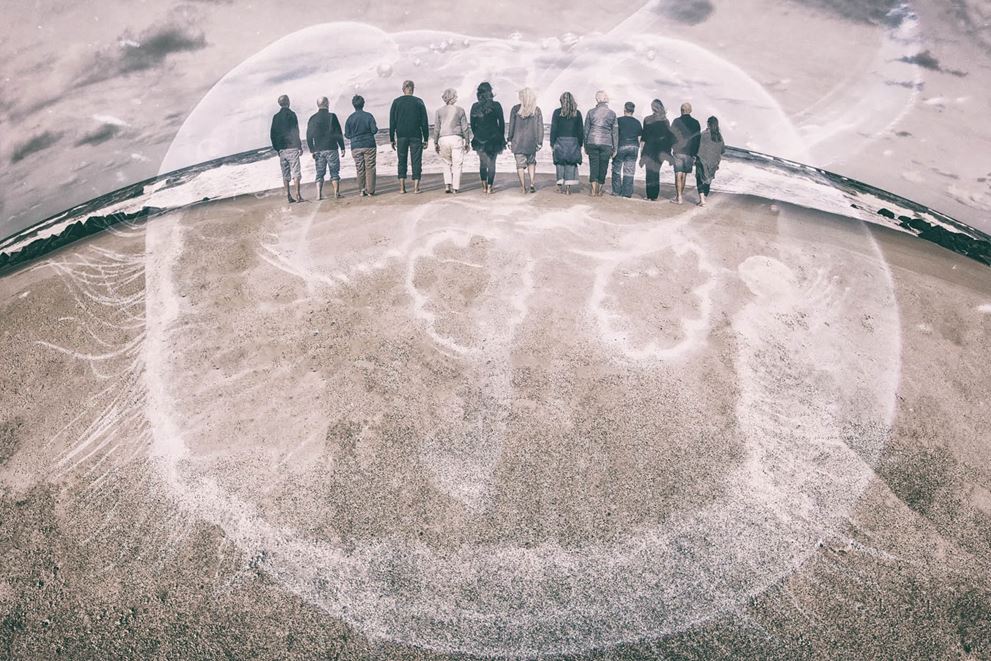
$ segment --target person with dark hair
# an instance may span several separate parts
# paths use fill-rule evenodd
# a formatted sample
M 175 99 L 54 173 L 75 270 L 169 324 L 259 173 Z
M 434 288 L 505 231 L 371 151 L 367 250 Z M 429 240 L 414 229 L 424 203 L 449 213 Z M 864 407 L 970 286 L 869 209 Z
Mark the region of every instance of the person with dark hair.
M 477 100 L 470 109 L 470 128 L 474 137 L 471 144 L 479 156 L 479 173 L 485 194 L 492 194 L 496 168 L 496 157 L 505 149 L 505 124 L 504 113 L 500 103 L 495 101 L 491 85 L 487 82 L 481 82 L 476 91 Z
M 612 194 L 628 198 L 632 197 L 634 185 L 634 176 L 637 159 L 642 128 L 640 121 L 633 117 L 636 105 L 632 102 L 625 102 L 624 107 L 624 115 L 617 119 L 618 131 L 618 147 L 612 162 Z
M 471 134 L 465 111 L 457 104 L 458 96 L 456 90 L 448 88 L 441 94 L 445 105 L 436 111 L 434 129 L 434 142 L 436 150 L 441 159 L 445 184 L 445 193 L 454 194 L 459 193 L 464 156 L 470 144 Z
M 589 111 L 586 116 L 584 141 L 586 153 L 589 154 L 591 195 L 596 196 L 602 196 L 602 189 L 608 169 L 609 161 L 617 152 L 618 144 L 618 127 L 616 114 L 608 106 L 609 98 L 605 91 L 599 90 L 595 96 L 597 106 Z
M 718 119 L 714 116 L 710 116 L 707 121 L 707 129 L 700 135 L 699 146 L 695 162 L 695 168 L 697 188 L 699 195 L 699 206 L 705 206 L 712 182 L 720 164 L 722 156 L 726 148 L 720 129 Z
M 692 105 L 687 102 L 681 105 L 681 116 L 672 122 L 671 129 L 675 137 L 675 141 L 672 150 L 674 160 L 675 182 L 676 196 L 673 201 L 677 204 L 682 204 L 687 175 L 692 172 L 695 159 L 698 152 L 701 129 L 700 123 L 691 116 Z
M 652 114 L 646 117 L 643 122 L 643 131 L 641 136 L 642 146 L 640 165 L 646 169 L 645 198 L 652 201 L 658 199 L 660 191 L 660 168 L 664 162 L 672 160 L 671 149 L 674 139 L 663 103 L 658 99 L 654 99 L 651 104 Z
M 270 137 L 272 146 L 279 156 L 280 166 L 285 189 L 289 203 L 302 202 L 300 187 L 301 171 L 300 158 L 302 150 L 297 116 L 290 108 L 290 98 L 286 95 L 281 95 L 278 99 L 279 111 L 273 117 L 270 130 Z M 294 183 L 296 195 L 295 200 L 290 191 L 290 181 Z
M 329 101 L 327 97 L 321 97 L 317 102 L 318 111 L 309 118 L 306 134 L 307 145 L 314 159 L 318 194 L 318 199 L 323 200 L 324 173 L 328 172 L 335 198 L 340 198 L 340 159 L 345 153 L 345 144 L 342 129 L 336 114 L 329 112 Z M 337 153 L 340 148 L 340 157 Z
M 364 110 L 365 100 L 361 95 L 355 95 L 352 99 L 352 104 L 355 110 L 348 118 L 345 123 L 345 138 L 350 141 L 351 151 L 356 167 L 356 181 L 362 196 L 374 195 L 376 186 L 376 159 L 377 153 L 376 136 L 378 129 L 374 117 Z
M 541 148 L 544 137 L 544 127 L 541 109 L 536 105 L 537 95 L 531 88 L 527 87 L 519 91 L 520 104 L 515 105 L 511 110 L 508 134 L 508 140 L 515 158 L 522 193 L 527 193 L 525 171 L 529 170 L 529 192 L 535 193 L 536 154 Z
M 410 79 L 403 82 L 403 95 L 395 99 L 390 110 L 390 123 L 389 127 L 390 141 L 393 150 L 398 150 L 398 176 L 401 193 L 406 193 L 407 159 L 412 160 L 412 177 L 414 184 L 414 193 L 420 193 L 420 183 L 422 167 L 422 152 L 427 147 L 429 138 L 429 124 L 425 104 L 420 98 L 413 96 L 414 84 Z
M 570 195 L 572 186 L 578 185 L 578 167 L 582 161 L 582 148 L 584 137 L 583 119 L 572 94 L 566 91 L 560 96 L 560 108 L 553 110 L 550 132 L 550 141 L 556 172 L 558 192 Z

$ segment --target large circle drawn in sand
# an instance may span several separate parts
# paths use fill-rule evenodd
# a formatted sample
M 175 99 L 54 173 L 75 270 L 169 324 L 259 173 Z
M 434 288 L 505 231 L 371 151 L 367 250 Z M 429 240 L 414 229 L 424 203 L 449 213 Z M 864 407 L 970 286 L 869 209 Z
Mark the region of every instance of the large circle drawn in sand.
M 690 211 L 661 222 L 579 203 L 567 208 L 543 208 L 531 198 L 461 196 L 455 200 L 424 197 L 417 205 L 383 202 L 324 214 L 253 209 L 239 223 L 253 252 L 226 255 L 206 213 L 173 214 L 148 225 L 146 379 L 155 453 L 175 499 L 190 514 L 216 524 L 284 586 L 369 634 L 433 649 L 509 655 L 576 651 L 675 632 L 731 608 L 800 565 L 856 501 L 885 438 L 898 377 L 899 323 L 888 273 L 878 253 L 863 259 L 821 246 L 814 261 L 797 226 L 781 213 L 776 236 L 720 241 Z M 205 148 L 237 152 L 246 125 L 264 135 L 280 73 L 319 59 L 337 62 L 332 85 L 315 73 L 299 73 L 313 98 L 338 84 L 389 100 L 408 67 L 422 67 L 427 98 L 460 77 L 465 86 L 489 77 L 500 90 L 535 85 L 548 109 L 563 83 L 586 95 L 598 87 L 596 66 L 619 47 L 607 35 L 552 54 L 538 44 L 419 32 L 394 35 L 354 24 L 319 26 L 281 40 L 226 76 L 189 117 L 166 160 L 169 168 Z M 647 79 L 681 85 L 663 63 L 690 59 L 720 98 L 693 89 L 696 107 L 721 107 L 750 126 L 749 140 L 792 155 L 802 144 L 769 96 L 731 64 L 688 44 L 642 35 L 630 39 L 630 82 Z M 633 57 L 650 41 L 654 58 Z M 471 50 L 472 58 L 451 55 L 454 47 Z

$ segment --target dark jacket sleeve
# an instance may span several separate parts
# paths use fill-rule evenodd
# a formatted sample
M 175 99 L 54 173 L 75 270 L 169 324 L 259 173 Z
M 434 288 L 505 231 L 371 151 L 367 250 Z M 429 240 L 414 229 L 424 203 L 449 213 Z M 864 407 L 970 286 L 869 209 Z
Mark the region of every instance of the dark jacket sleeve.
M 558 126 L 560 119 L 560 115 L 557 109 L 552 112 L 552 116 L 550 132 L 550 145 L 553 147 L 557 137 L 558 130 Z
M 378 128 L 375 120 L 373 116 L 369 114 L 370 121 L 371 125 L 371 129 L 373 136 L 376 135 L 379 129 Z
M 314 121 L 314 117 L 311 117 L 308 121 L 306 132 L 306 143 L 308 148 L 310 152 L 315 152 L 313 139 L 314 127 L 313 128 Z
M 497 102 L 495 103 L 496 109 L 496 116 L 498 124 L 498 134 L 503 136 L 503 142 L 505 142 L 505 134 L 506 128 L 504 114 L 501 104 Z
M 289 134 L 294 136 L 294 140 L 297 141 L 299 140 L 299 127 L 297 115 L 293 112 L 294 113 L 290 113 Z
M 270 131 L 270 139 L 272 146 L 274 150 L 278 151 L 277 130 L 277 115 L 272 120 Z
M 345 150 L 345 144 L 342 129 L 338 117 L 333 113 L 331 127 L 332 134 L 338 145 L 341 150 Z
M 473 135 L 477 135 L 477 126 L 478 122 L 475 111 L 475 107 L 478 103 L 474 103 L 470 108 L 469 117 L 469 125 Z
M 420 120 L 422 139 L 425 144 L 429 139 L 429 125 L 428 114 L 425 105 L 421 99 L 419 106 Z
M 397 105 L 398 99 L 393 101 L 390 111 L 389 132 L 390 142 L 394 143 L 395 141 L 396 126 L 398 111 Z
M 576 114 L 578 126 L 578 145 L 580 149 L 584 144 L 584 130 L 583 119 L 582 115 L 580 111 L 576 111 Z

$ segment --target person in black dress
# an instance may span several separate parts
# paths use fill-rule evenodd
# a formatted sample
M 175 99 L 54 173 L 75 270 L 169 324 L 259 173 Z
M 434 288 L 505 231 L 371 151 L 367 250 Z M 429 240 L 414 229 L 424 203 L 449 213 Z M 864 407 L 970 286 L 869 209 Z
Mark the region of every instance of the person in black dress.
M 499 102 L 494 101 L 492 86 L 487 82 L 482 82 L 477 89 L 477 102 L 473 104 L 470 110 L 470 127 L 473 135 L 472 146 L 478 154 L 480 165 L 479 172 L 483 187 L 483 191 L 487 194 L 492 192 L 496 168 L 496 158 L 504 149 L 506 144 L 505 133 L 505 122 L 503 110 Z
M 553 112 L 550 133 L 553 160 L 556 168 L 556 177 L 559 193 L 571 194 L 571 187 L 579 184 L 577 169 L 582 162 L 582 149 L 584 134 L 582 114 L 578 109 L 573 96 L 570 92 L 564 92 L 560 98 L 560 107 Z
M 651 104 L 652 114 L 644 118 L 641 138 L 642 146 L 640 165 L 646 168 L 646 199 L 651 200 L 657 200 L 660 192 L 660 170 L 663 163 L 672 159 L 671 150 L 674 141 L 674 137 L 663 103 L 658 99 L 654 99 Z

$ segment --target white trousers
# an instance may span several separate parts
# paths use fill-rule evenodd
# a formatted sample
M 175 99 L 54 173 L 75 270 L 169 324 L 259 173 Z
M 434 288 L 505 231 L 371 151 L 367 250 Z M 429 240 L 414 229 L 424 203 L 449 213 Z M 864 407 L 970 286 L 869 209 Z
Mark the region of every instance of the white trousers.
M 443 163 L 442 168 L 444 179 L 446 185 L 451 185 L 453 189 L 459 190 L 465 152 L 464 147 L 464 141 L 462 137 L 453 135 L 441 137 L 438 142 L 439 148 L 439 154 Z

